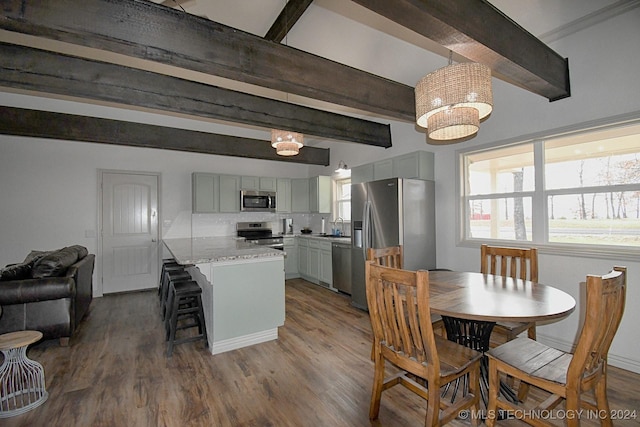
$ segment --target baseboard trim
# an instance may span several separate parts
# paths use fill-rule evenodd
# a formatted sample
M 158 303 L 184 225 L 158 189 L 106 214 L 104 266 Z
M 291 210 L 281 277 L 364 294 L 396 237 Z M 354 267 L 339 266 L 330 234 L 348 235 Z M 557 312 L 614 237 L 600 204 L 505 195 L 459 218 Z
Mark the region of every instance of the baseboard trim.
M 608 360 L 608 364 L 612 366 L 630 371 L 636 373 L 640 373 L 640 361 L 617 355 L 609 351 Z M 537 340 L 547 345 L 566 352 L 573 352 L 575 349 L 572 343 L 541 334 L 538 331 Z
M 213 355 L 257 344 L 277 339 L 278 337 L 278 328 L 268 330 L 259 332 L 230 339 L 215 342 L 210 346 L 210 350 Z

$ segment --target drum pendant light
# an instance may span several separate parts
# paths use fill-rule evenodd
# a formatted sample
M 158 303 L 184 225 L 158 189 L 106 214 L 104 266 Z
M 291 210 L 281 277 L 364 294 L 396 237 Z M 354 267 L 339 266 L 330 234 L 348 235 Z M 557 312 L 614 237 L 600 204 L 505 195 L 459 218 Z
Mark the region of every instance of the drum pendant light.
M 303 134 L 289 131 L 272 129 L 271 134 L 272 147 L 276 149 L 276 154 L 284 156 L 291 156 L 299 154 L 299 149 L 303 147 Z
M 299 150 L 303 147 L 303 134 L 286 130 L 282 130 L 272 129 L 271 134 L 271 146 L 276 149 L 276 154 L 284 156 L 293 156 L 299 154 Z M 288 18 L 285 12 L 285 46 L 288 46 Z M 288 102 L 289 95 L 287 91 L 286 96 L 286 101 Z M 288 0 L 285 3 L 285 8 L 284 13 L 288 4 Z
M 419 126 L 428 129 L 428 137 L 436 143 L 453 143 L 458 139 L 475 134 L 478 130 L 480 121 L 491 113 L 493 106 L 491 78 L 491 69 L 485 65 L 477 63 L 464 63 L 452 64 L 452 57 L 450 52 L 449 65 L 424 76 L 417 84 L 415 88 L 416 114 L 416 121 Z

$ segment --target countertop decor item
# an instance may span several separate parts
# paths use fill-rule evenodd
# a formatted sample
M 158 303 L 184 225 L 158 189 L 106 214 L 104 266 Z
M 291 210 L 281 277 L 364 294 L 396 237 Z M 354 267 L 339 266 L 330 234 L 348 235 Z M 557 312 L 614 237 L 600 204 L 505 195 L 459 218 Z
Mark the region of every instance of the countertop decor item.
M 306 227 L 301 230 L 302 235 L 303 234 L 311 234 L 312 232 L 312 230 L 310 228 Z

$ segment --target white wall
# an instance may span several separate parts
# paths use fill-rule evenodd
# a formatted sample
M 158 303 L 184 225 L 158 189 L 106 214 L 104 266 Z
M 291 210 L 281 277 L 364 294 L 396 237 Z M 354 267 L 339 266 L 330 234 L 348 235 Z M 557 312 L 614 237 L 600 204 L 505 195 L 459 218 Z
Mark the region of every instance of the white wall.
M 54 249 L 71 244 L 82 244 L 95 254 L 97 241 L 97 234 L 98 202 L 97 197 L 98 173 L 99 169 L 156 172 L 161 173 L 161 219 L 172 221 L 191 212 L 191 173 L 195 171 L 257 176 L 296 177 L 308 177 L 309 166 L 278 162 L 162 150 L 0 135 L 0 251 L 0 264 L 21 262 L 30 250 Z M 138 111 L 131 111 L 9 93 L 0 93 L 0 104 L 26 108 L 39 108 L 68 113 L 84 114 L 123 120 L 134 120 L 147 123 L 171 125 L 184 128 L 224 133 L 229 132 L 243 136 L 268 139 L 268 133 L 247 129 L 239 130 L 213 123 L 190 120 Z M 164 223 L 164 233 L 170 224 Z M 249 216 L 245 216 L 245 220 L 254 220 Z
M 596 122 L 613 120 L 617 117 L 640 117 L 640 80 L 637 75 L 640 68 L 640 7 L 572 34 L 549 45 L 569 61 L 572 97 L 553 102 L 494 78 L 494 110 L 490 117 L 482 124 L 478 135 L 470 141 L 446 146 L 432 146 L 425 143 L 425 137 L 410 124 L 392 123 L 393 148 L 386 150 L 377 149 L 365 150 L 353 144 L 344 144 L 332 149 L 332 160 L 337 161 L 342 157 L 350 166 L 362 164 L 416 150 L 423 149 L 435 152 L 435 165 L 437 212 L 437 266 L 458 270 L 479 271 L 479 248 L 459 245 L 457 230 L 458 186 L 456 162 L 458 150 L 472 147 L 489 146 L 524 140 L 533 135 L 547 135 L 555 131 Z M 605 274 L 615 265 L 625 265 L 628 269 L 627 305 L 620 329 L 613 343 L 610 355 L 610 364 L 640 373 L 640 352 L 637 345 L 637 326 L 640 322 L 640 310 L 636 309 L 636 301 L 640 301 L 640 260 L 618 259 L 615 254 L 601 258 L 589 258 L 552 254 L 541 251 L 539 255 L 540 281 L 560 288 L 574 296 L 578 304 L 575 312 L 561 321 L 538 327 L 538 337 L 542 341 L 568 351 L 575 340 L 583 314 L 584 296 L 580 287 L 587 274 Z
M 30 250 L 56 248 L 70 244 L 83 244 L 96 253 L 96 238 L 88 237 L 97 227 L 97 174 L 99 169 L 109 169 L 158 172 L 162 174 L 161 200 L 164 219 L 173 220 L 191 210 L 191 171 L 202 171 L 251 175 L 303 177 L 319 174 L 331 174 L 340 159 L 353 166 L 417 150 L 430 150 L 436 154 L 437 242 L 439 267 L 475 271 L 479 269 L 478 248 L 458 245 L 456 213 L 458 205 L 456 185 L 456 150 L 473 146 L 495 145 L 566 127 L 627 114 L 640 116 L 640 83 L 636 73 L 640 68 L 640 8 L 635 9 L 554 42 L 552 48 L 568 58 L 571 76 L 572 97 L 551 103 L 543 98 L 498 80 L 494 79 L 494 111 L 475 138 L 465 143 L 448 146 L 429 146 L 423 133 L 417 132 L 414 124 L 391 122 L 393 147 L 385 150 L 352 143 L 332 142 L 319 145 L 331 148 L 331 165 L 327 168 L 316 166 L 309 167 L 277 162 L 62 141 L 0 136 L 0 265 L 21 261 Z M 268 139 L 267 132 L 249 128 L 226 127 L 213 122 L 188 120 L 178 117 L 74 103 L 0 92 L 0 104 L 96 116 Z M 616 263 L 615 255 L 601 259 L 555 255 L 540 253 L 540 281 L 560 287 L 580 301 L 580 285 L 587 273 L 602 274 Z M 634 306 L 640 299 L 640 262 L 626 260 L 629 269 L 628 304 L 619 333 L 613 344 L 609 362 L 640 373 L 640 351 L 636 348 L 637 333 L 634 329 L 640 322 L 640 311 Z M 565 320 L 539 328 L 540 340 L 568 349 L 574 341 L 580 318 L 580 304 L 575 313 Z M 227 218 L 197 218 L 212 227 L 228 228 Z M 318 221 L 312 217 L 301 217 L 299 221 Z
M 640 83 L 636 73 L 640 66 L 640 55 L 636 54 L 640 45 L 640 8 L 559 40 L 552 48 L 569 59 L 572 96 L 566 99 L 552 102 L 494 79 L 494 113 L 482 124 L 479 135 L 471 141 L 448 147 L 440 147 L 436 150 L 437 228 L 438 266 L 464 270 L 479 271 L 478 247 L 464 247 L 458 244 L 456 213 L 458 207 L 456 166 L 456 151 L 471 146 L 498 145 L 505 142 L 523 140 L 529 135 L 543 135 L 566 127 L 621 116 L 640 117 L 640 103 L 635 95 L 640 93 Z M 640 298 L 640 260 L 618 259 L 615 254 L 599 259 L 547 254 L 543 251 L 539 255 L 540 281 L 559 287 L 574 296 L 578 302 L 577 310 L 568 318 L 550 325 L 539 327 L 540 340 L 568 349 L 574 340 L 582 314 L 581 308 L 584 301 L 580 283 L 584 281 L 587 274 L 605 274 L 615 265 L 626 265 L 628 269 L 627 307 L 617 336 L 610 352 L 610 363 L 640 373 L 640 352 L 637 345 L 637 326 L 640 322 L 640 310 L 635 309 Z

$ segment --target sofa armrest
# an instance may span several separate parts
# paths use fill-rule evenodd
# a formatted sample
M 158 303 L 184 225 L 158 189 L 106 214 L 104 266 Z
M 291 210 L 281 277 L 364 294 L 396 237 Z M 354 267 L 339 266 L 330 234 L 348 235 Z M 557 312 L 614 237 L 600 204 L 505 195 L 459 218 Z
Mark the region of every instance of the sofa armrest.
M 39 279 L 30 279 L 0 282 L 0 305 L 6 305 L 19 304 L 73 297 L 75 293 L 75 282 L 73 277 L 51 277 Z

